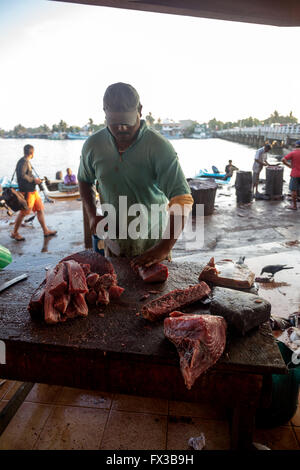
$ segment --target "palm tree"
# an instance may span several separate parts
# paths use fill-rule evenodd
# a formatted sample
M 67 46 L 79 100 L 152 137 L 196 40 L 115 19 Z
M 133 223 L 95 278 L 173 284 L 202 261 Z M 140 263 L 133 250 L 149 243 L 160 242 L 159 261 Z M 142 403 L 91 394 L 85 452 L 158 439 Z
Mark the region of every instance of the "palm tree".
M 68 127 L 66 122 L 62 120 L 61 120 L 58 125 L 59 131 L 64 132 L 66 132 L 67 128 Z

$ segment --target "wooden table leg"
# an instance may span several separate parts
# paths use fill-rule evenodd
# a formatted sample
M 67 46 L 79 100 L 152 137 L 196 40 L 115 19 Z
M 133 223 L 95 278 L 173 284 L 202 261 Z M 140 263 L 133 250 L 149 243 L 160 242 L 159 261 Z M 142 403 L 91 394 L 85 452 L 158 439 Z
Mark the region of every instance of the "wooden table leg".
M 237 404 L 233 411 L 233 414 L 231 426 L 231 449 L 236 450 L 238 449 L 249 450 L 253 449 L 253 435 L 255 419 L 256 406 L 249 406 L 242 404 Z
M 252 376 L 245 374 L 243 378 L 243 382 L 244 388 L 239 399 L 234 406 L 233 411 L 231 425 L 231 448 L 234 450 L 238 449 L 249 450 L 253 450 L 253 435 L 255 424 L 255 415 L 261 401 L 263 389 L 263 377 L 258 375 L 252 375 Z
M 25 382 L 18 389 L 13 396 L 2 410 L 0 413 L 0 435 L 2 434 L 15 414 L 33 387 L 35 383 Z

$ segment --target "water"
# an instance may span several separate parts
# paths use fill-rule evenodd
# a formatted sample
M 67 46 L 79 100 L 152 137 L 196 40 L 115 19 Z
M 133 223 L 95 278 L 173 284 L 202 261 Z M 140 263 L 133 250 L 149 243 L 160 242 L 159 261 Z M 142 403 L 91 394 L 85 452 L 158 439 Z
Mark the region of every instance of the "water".
M 68 167 L 72 169 L 73 173 L 77 173 L 83 141 L 77 140 L 74 141 L 68 140 L 57 141 L 44 139 L 0 139 L 0 176 L 6 176 L 11 177 L 18 159 L 23 156 L 23 146 L 29 143 L 35 147 L 35 155 L 31 163 L 41 178 L 46 176 L 50 179 L 55 179 L 55 175 L 57 171 L 62 171 L 64 176 Z M 241 170 L 247 171 L 252 170 L 253 161 L 256 149 L 248 146 L 219 139 L 175 139 L 170 141 L 174 147 L 177 153 L 186 178 L 193 178 L 200 170 L 205 168 L 210 171 L 212 165 L 217 166 L 222 173 L 229 159 Z M 284 177 L 286 181 L 289 181 L 290 170 L 285 167 Z M 275 164 L 278 160 L 269 154 L 268 161 Z M 265 178 L 265 170 L 263 169 L 261 173 L 261 178 Z

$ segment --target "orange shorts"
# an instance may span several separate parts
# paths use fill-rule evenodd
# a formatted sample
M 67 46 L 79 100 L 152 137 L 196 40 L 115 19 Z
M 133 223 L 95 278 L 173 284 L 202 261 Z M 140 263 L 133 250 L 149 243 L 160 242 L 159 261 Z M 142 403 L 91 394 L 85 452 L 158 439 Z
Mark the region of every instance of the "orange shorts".
M 44 206 L 38 191 L 33 191 L 35 192 L 28 192 L 27 195 L 27 199 L 26 199 L 28 207 L 28 210 L 21 210 L 20 212 L 25 215 L 28 215 L 31 211 L 35 212 L 40 211 L 44 209 Z M 22 193 L 25 197 L 26 193 Z

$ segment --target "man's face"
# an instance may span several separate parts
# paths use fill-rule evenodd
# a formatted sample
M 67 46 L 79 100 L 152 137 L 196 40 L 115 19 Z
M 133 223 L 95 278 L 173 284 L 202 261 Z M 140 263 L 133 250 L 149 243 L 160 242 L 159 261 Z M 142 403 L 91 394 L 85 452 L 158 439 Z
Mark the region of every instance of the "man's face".
M 131 142 L 140 126 L 140 117 L 138 114 L 136 123 L 134 126 L 130 126 L 122 123 L 118 124 L 109 125 L 108 127 L 110 131 L 115 138 L 118 143 L 126 143 Z

